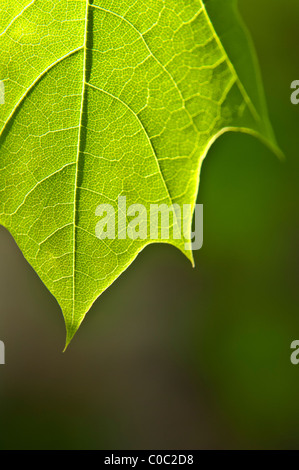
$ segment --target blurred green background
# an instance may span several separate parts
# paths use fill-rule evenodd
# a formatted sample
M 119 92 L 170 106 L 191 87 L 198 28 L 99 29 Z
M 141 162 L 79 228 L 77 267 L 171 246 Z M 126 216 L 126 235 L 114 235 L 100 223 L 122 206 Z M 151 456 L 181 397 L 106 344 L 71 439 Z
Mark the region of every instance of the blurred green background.
M 290 104 L 290 83 L 299 78 L 299 2 L 295 0 L 240 0 L 240 8 L 254 39 L 260 62 L 271 119 L 280 145 L 287 158 L 283 164 L 259 142 L 246 135 L 224 135 L 212 148 L 203 166 L 198 202 L 204 204 L 204 248 L 196 253 L 196 268 L 192 269 L 188 261 L 175 249 L 167 246 L 150 246 L 96 303 L 67 352 L 63 354 L 64 326 L 59 307 L 22 256 L 10 235 L 0 227 L 0 338 L 6 345 L 6 366 L 0 366 L 0 449 L 299 449 L 299 367 L 290 363 L 290 343 L 299 337 L 299 250 L 298 246 L 299 226 L 298 208 L 299 202 L 299 108 Z

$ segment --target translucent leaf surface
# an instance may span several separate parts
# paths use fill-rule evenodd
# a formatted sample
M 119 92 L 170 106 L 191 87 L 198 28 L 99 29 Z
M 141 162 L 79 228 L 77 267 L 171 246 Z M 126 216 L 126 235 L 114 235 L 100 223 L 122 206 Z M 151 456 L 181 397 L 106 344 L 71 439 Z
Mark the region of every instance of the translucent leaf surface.
M 118 198 L 125 195 L 128 205 L 140 203 L 147 208 L 154 203 L 195 205 L 202 161 L 211 145 L 219 135 L 228 130 L 240 130 L 259 136 L 275 149 L 275 144 L 265 108 L 261 83 L 250 41 L 237 14 L 236 2 L 232 0 L 121 0 L 97 0 L 90 2 L 83 0 L 0 0 L 0 78 L 5 86 L 5 103 L 0 108 L 0 222 L 11 232 L 25 257 L 60 304 L 65 318 L 68 344 L 94 301 L 123 272 L 146 245 L 161 240 L 133 240 L 128 239 L 100 240 L 95 236 L 96 217 L 95 212 L 98 205 L 107 203 L 117 207 Z M 182 251 L 192 260 L 192 254 L 181 240 L 168 240 Z

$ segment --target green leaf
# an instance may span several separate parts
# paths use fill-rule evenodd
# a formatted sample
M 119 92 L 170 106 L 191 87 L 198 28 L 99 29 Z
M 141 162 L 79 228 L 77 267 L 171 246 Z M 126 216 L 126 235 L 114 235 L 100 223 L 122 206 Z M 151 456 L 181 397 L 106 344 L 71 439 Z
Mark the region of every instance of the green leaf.
M 201 165 L 208 150 L 217 137 L 228 130 L 243 131 L 258 136 L 276 150 L 276 145 L 266 111 L 261 83 L 251 42 L 240 21 L 234 0 L 135 0 L 97 0 L 89 3 L 85 0 L 0 0 L 0 78 L 5 86 L 5 103 L 0 107 L 0 223 L 10 231 L 24 255 L 61 306 L 66 323 L 68 344 L 95 300 L 132 262 L 140 251 L 149 243 L 162 241 L 160 235 L 154 240 L 99 240 L 94 233 L 99 218 L 94 214 L 98 205 L 107 203 L 117 207 L 118 196 L 126 196 L 128 205 L 140 203 L 149 210 L 150 204 L 159 203 L 195 206 Z M 182 240 L 168 240 L 175 246 L 193 260 L 192 254 Z

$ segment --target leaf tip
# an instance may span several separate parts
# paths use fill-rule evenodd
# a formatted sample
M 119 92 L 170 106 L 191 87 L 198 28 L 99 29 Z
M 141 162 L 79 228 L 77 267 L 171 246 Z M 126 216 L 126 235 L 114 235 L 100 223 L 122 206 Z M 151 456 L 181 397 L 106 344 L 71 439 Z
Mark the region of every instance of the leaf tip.
M 67 318 L 65 318 L 66 336 L 65 346 L 63 352 L 63 353 L 66 352 L 66 351 L 74 337 L 78 330 L 83 320 L 83 318 L 79 321 L 75 323 L 72 321 L 68 322 Z
M 73 338 L 76 332 L 75 331 L 72 335 L 67 332 L 65 344 L 65 346 L 63 350 L 63 353 L 65 353 Z

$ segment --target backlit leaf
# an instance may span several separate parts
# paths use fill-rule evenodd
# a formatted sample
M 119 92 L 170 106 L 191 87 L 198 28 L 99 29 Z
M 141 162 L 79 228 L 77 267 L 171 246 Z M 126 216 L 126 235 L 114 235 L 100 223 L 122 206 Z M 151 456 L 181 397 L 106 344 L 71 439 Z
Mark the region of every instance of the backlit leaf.
M 198 189 L 201 164 L 209 148 L 218 136 L 228 130 L 241 130 L 258 136 L 275 149 L 275 144 L 265 107 L 262 88 L 251 43 L 241 23 L 234 0 L 96 0 L 89 3 L 85 0 L 0 0 L 0 78 L 5 88 L 5 104 L 0 104 L 0 223 L 10 231 L 24 255 L 61 306 L 66 322 L 68 344 L 95 300 L 123 272 L 146 245 L 161 240 L 134 240 L 129 239 L 99 240 L 94 233 L 97 222 L 96 209 L 100 204 L 110 204 L 117 209 L 118 197 L 126 197 L 127 205 L 142 204 L 149 210 L 150 204 L 189 204 L 194 208 Z M 169 240 L 193 261 L 192 254 L 182 240 Z

